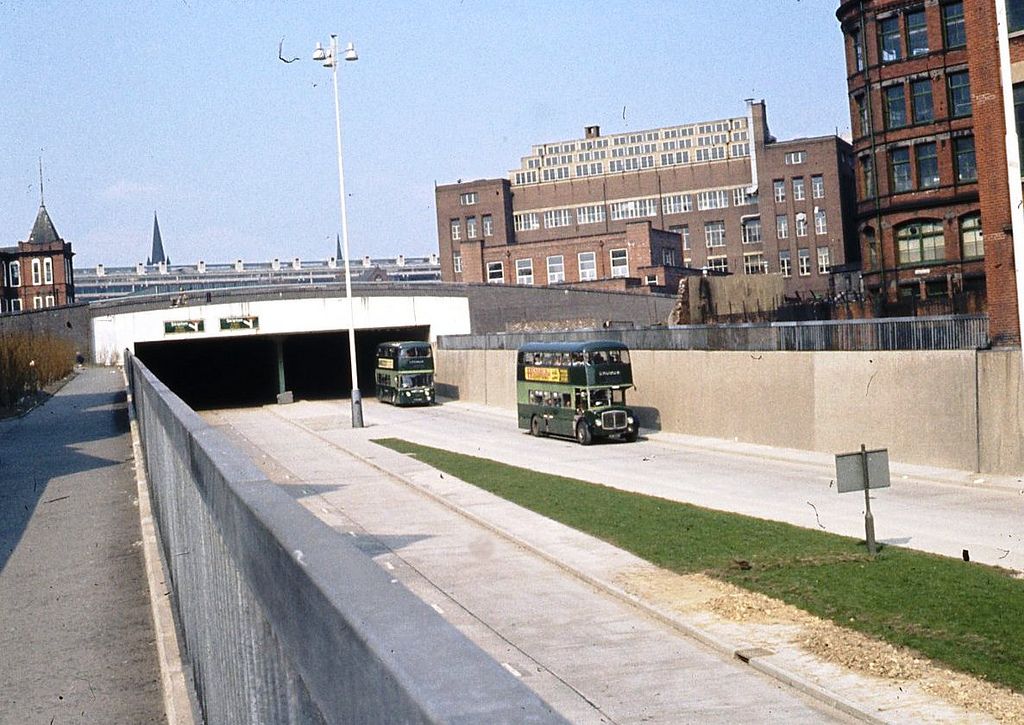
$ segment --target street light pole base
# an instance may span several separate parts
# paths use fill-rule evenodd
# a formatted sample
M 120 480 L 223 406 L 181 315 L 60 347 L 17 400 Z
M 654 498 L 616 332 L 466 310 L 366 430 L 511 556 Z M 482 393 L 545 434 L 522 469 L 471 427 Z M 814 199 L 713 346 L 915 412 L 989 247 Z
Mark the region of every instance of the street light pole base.
M 351 392 L 352 418 L 352 428 L 360 428 L 364 427 L 363 420 L 361 396 L 360 390 L 357 388 L 353 388 Z

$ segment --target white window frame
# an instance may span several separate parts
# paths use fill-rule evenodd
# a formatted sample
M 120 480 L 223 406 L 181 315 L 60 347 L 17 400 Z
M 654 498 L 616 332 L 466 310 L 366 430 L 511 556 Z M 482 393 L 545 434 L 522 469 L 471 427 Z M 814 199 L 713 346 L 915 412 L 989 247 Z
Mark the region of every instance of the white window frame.
M 504 284 L 504 266 L 501 260 L 487 263 L 487 283 L 492 284 Z
M 567 208 L 549 210 L 544 212 L 544 227 L 548 229 L 563 227 L 567 227 L 572 225 L 572 210 Z
M 708 256 L 706 267 L 710 270 L 714 270 L 724 272 L 728 272 L 728 259 L 726 255 Z
M 54 295 L 46 295 L 44 301 L 44 307 L 55 307 L 55 299 Z
M 762 229 L 759 217 L 753 217 L 743 220 L 741 224 L 742 238 L 742 244 L 754 244 L 762 242 Z
M 533 258 L 515 259 L 516 280 L 516 284 L 531 286 L 533 285 Z
M 467 192 L 460 195 L 460 205 L 465 206 L 474 205 L 478 203 L 478 192 Z
M 522 212 L 514 215 L 514 225 L 515 231 L 528 231 L 540 229 L 540 221 L 536 212 Z
M 710 190 L 699 192 L 697 196 L 697 210 L 705 210 L 727 208 L 729 205 L 729 195 L 727 190 L 723 189 Z
M 39 295 L 35 295 L 33 298 L 33 309 L 43 309 L 43 298 Z
M 597 280 L 596 253 L 592 251 L 588 252 L 582 252 L 578 253 L 578 263 L 579 277 L 580 281 Z
M 798 251 L 798 273 L 800 277 L 811 276 L 811 261 L 810 250 L 805 248 L 800 248 Z
M 461 221 L 458 219 L 450 219 L 450 225 L 451 241 L 457 241 L 461 240 Z
M 817 249 L 818 275 L 828 275 L 830 272 L 830 248 L 827 246 L 819 246 Z
M 477 234 L 477 221 L 475 216 L 471 216 L 466 218 L 466 235 L 467 239 L 472 239 L 476 238 Z
M 814 212 L 815 226 L 815 233 L 818 235 L 827 235 L 827 223 L 826 212 L 824 208 L 816 208 Z
M 779 258 L 780 272 L 784 278 L 790 278 L 792 275 L 792 267 L 791 252 L 788 250 L 779 250 Z
M 34 257 L 31 261 L 31 277 L 33 286 L 37 286 L 42 284 L 41 263 L 40 259 Z
M 691 212 L 693 208 L 693 200 L 691 194 L 677 194 L 673 195 L 667 195 L 662 197 L 663 211 L 666 214 L 678 214 Z
M 564 263 L 564 255 L 553 255 L 547 257 L 546 262 L 548 284 L 553 284 L 560 283 L 565 281 Z
M 796 237 L 806 237 L 808 232 L 808 226 L 806 214 L 802 212 L 796 213 L 795 223 Z
M 752 252 L 743 254 L 744 274 L 749 275 L 766 274 L 768 270 L 767 262 L 764 258 L 763 252 Z
M 454 273 L 462 273 L 462 254 L 457 252 L 453 254 L 453 269 Z
M 784 214 L 780 215 L 776 215 L 776 238 L 780 240 L 787 239 L 789 238 L 789 232 L 788 215 Z
M 791 179 L 794 201 L 801 201 L 805 200 L 806 196 L 805 182 L 803 177 L 794 177 Z
M 705 238 L 706 248 L 718 248 L 726 246 L 725 222 L 723 220 L 705 221 Z
M 806 151 L 798 151 L 786 153 L 784 159 L 785 165 L 797 165 L 805 163 L 807 155 Z
M 13 287 L 21 287 L 21 276 L 20 261 L 13 261 L 9 264 L 10 286 Z
M 815 199 L 821 199 L 825 197 L 824 183 L 824 179 L 823 175 L 811 175 L 812 189 L 812 197 Z
M 483 236 L 488 237 L 493 236 L 493 219 L 492 215 L 488 214 L 482 216 L 482 222 Z
M 774 199 L 776 203 L 784 203 L 786 199 L 785 180 L 773 180 Z
M 625 248 L 609 249 L 609 258 L 611 274 L 611 278 L 629 277 L 629 269 L 628 250 Z
M 53 264 L 51 258 L 43 258 L 43 284 L 53 284 Z
M 603 223 L 606 219 L 606 211 L 603 204 L 595 204 L 577 207 L 576 211 L 577 223 L 581 225 L 597 223 Z

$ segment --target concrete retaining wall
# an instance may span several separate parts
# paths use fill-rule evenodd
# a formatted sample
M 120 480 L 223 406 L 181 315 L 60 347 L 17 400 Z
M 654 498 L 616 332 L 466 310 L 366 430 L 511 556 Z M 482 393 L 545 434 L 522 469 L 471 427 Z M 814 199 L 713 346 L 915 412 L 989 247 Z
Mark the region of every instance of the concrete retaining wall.
M 126 355 L 163 554 L 171 575 L 175 605 L 206 723 L 475 722 L 562 722 L 536 695 L 389 576 L 347 540 L 312 515 L 264 477 L 251 462 L 197 416 L 135 359 Z
M 893 461 L 993 473 L 1016 474 L 1024 471 L 1021 351 L 779 352 L 733 352 L 633 350 L 635 389 L 628 400 L 639 410 L 643 426 L 684 434 L 745 441 L 758 444 L 835 453 L 858 450 L 860 445 L 888 448 Z M 458 398 L 514 410 L 515 351 L 439 349 L 436 362 L 439 391 Z

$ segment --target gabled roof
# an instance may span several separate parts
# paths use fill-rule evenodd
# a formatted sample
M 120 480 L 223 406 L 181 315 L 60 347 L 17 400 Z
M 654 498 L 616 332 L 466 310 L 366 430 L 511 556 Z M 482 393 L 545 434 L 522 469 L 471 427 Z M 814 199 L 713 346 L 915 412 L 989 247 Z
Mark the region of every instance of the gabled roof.
M 59 237 L 44 205 L 41 204 L 34 224 L 27 241 L 28 244 L 37 244 L 44 245 L 61 241 Z

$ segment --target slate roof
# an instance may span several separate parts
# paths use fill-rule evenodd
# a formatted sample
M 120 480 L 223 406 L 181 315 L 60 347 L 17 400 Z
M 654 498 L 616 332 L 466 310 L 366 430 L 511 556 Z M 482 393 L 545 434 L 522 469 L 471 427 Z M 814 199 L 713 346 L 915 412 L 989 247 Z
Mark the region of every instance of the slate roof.
M 27 241 L 28 244 L 35 244 L 44 245 L 61 241 L 60 237 L 55 228 L 44 205 L 41 204 L 34 224 Z
M 166 257 L 163 246 L 156 213 L 154 211 L 154 220 L 153 233 L 152 250 L 149 263 L 154 265 L 162 263 L 170 263 Z

